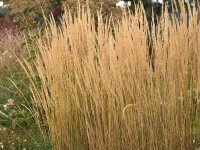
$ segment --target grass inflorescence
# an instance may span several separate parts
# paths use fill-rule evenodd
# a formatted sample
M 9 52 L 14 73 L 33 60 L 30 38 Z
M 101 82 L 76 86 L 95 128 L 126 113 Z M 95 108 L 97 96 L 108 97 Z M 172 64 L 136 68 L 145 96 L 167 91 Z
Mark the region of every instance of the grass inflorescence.
M 119 21 L 113 21 L 111 17 L 106 20 L 102 18 L 102 13 L 99 11 L 97 19 L 91 14 L 89 9 L 83 9 L 79 8 L 77 13 L 74 17 L 67 9 L 63 16 L 61 25 L 57 26 L 54 20 L 50 21 L 45 31 L 41 32 L 41 36 L 37 40 L 37 45 L 40 55 L 31 62 L 23 62 L 22 65 L 31 82 L 32 99 L 35 103 L 34 108 L 36 120 L 43 134 L 49 135 L 54 149 L 62 150 L 67 149 L 167 149 L 192 149 L 197 148 L 199 144 L 200 133 L 199 123 L 200 69 L 200 27 L 198 23 L 198 11 L 195 7 L 192 12 L 189 9 L 189 19 L 184 7 L 180 1 L 181 10 L 179 19 L 164 10 L 159 20 L 156 24 L 152 21 L 150 30 L 144 9 L 141 5 L 135 8 L 135 14 L 125 13 Z M 40 81 L 38 86 L 38 76 Z

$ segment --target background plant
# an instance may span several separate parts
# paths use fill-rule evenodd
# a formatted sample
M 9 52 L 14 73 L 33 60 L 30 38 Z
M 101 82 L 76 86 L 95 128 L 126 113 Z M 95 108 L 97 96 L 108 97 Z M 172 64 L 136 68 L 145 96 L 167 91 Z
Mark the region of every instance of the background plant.
M 0 101 L 0 147 L 6 149 L 10 150 L 15 149 L 51 149 L 51 145 L 50 145 L 47 137 L 45 141 L 42 136 L 38 131 L 38 127 L 37 127 L 30 106 L 34 104 L 30 101 L 31 95 L 29 88 L 29 83 L 27 78 L 22 69 L 19 65 L 18 60 L 23 57 L 30 61 L 35 58 L 34 51 L 34 36 L 31 36 L 25 40 L 23 36 L 19 34 L 15 35 L 11 34 L 5 30 L 0 32 L 1 37 L 0 40 Z M 31 50 L 30 52 L 26 51 L 28 46 Z

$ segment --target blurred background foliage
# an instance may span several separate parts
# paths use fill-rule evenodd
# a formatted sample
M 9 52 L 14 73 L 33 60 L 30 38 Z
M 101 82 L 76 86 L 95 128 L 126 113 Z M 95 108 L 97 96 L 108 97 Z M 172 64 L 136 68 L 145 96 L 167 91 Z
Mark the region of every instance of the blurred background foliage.
M 6 29 L 10 32 L 13 33 L 17 31 L 17 30 L 22 31 L 33 30 L 37 28 L 35 27 L 40 27 L 44 24 L 43 13 L 48 17 L 49 17 L 52 13 L 54 17 L 59 18 L 63 12 L 63 6 L 65 6 L 71 9 L 73 13 L 74 12 L 76 11 L 78 3 L 84 4 L 87 0 L 78 0 L 80 1 L 74 0 L 26 0 L 4 0 L 4 3 L 6 7 L 2 8 L 1 7 L 1 11 L 3 8 L 6 12 L 1 15 L 0 16 L 0 28 L 1 30 Z M 112 16 L 115 18 L 120 18 L 120 13 L 121 15 L 122 11 L 120 8 L 115 8 L 117 0 L 89 0 L 88 2 L 91 9 L 94 13 L 101 8 L 104 15 L 105 16 L 109 16 L 112 12 Z M 142 1 L 144 5 L 144 6 L 147 11 L 151 12 L 152 5 L 151 0 L 144 0 Z M 131 0 L 133 4 L 138 3 L 139 0 Z M 134 4 L 130 9 L 134 10 Z
M 114 19 L 120 18 L 121 14 L 122 14 L 123 10 L 119 8 L 116 8 L 116 4 L 118 0 L 67 0 L 4 0 L 5 7 L 1 8 L 0 9 L 0 30 L 2 30 L 7 29 L 10 33 L 14 33 L 17 31 L 21 31 L 34 30 L 38 28 L 36 27 L 40 27 L 44 24 L 43 14 L 48 17 L 52 14 L 58 21 L 63 12 L 63 7 L 65 7 L 70 8 L 71 12 L 76 12 L 78 3 L 83 4 L 87 1 L 90 7 L 92 12 L 94 13 L 101 8 L 103 15 L 103 16 L 108 17 L 111 13 Z M 133 5 L 129 8 L 134 12 L 135 3 L 136 4 L 140 1 L 144 4 L 144 8 L 145 8 L 148 20 L 151 20 L 152 8 L 156 15 L 160 15 L 161 13 L 162 5 L 158 3 L 152 3 L 152 0 L 124 0 L 127 1 L 131 1 Z M 168 0 L 169 5 L 171 1 L 172 0 Z
M 69 8 L 72 12 L 76 12 L 78 4 L 79 3 L 84 5 L 87 1 L 92 11 L 95 15 L 96 11 L 101 9 L 104 17 L 110 16 L 112 14 L 113 18 L 116 19 L 120 18 L 123 11 L 122 9 L 118 8 L 116 8 L 116 4 L 118 0 L 66 0 L 4 0 L 5 7 L 1 8 L 0 9 L 0 30 L 2 30 L 7 29 L 10 33 L 14 33 L 17 31 L 32 31 L 36 30 L 37 32 L 37 27 L 41 28 L 44 22 L 43 15 L 47 16 L 47 18 L 51 16 L 52 13 L 53 15 L 57 21 L 58 21 L 61 16 L 63 12 L 63 8 L 65 7 Z M 148 20 L 152 20 L 152 9 L 156 15 L 160 15 L 161 13 L 162 8 L 162 4 L 158 3 L 152 3 L 152 0 L 124 0 L 127 1 L 131 1 L 133 5 L 129 8 L 134 12 L 134 8 L 137 3 L 141 1 L 144 5 L 145 11 L 146 9 L 147 18 Z M 169 11 L 170 9 L 170 4 L 171 0 L 167 0 Z

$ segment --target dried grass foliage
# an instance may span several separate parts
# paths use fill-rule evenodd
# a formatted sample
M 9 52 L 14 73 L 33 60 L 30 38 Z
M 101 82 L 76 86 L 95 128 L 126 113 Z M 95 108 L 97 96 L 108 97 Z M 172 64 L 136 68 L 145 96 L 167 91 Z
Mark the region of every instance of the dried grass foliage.
M 98 28 L 95 27 L 95 19 L 91 14 L 89 9 L 83 10 L 79 10 L 78 14 L 74 19 L 69 10 L 64 13 L 62 25 L 58 28 L 53 20 L 50 23 L 50 27 L 45 30 L 45 39 L 41 37 L 37 42 L 41 55 L 34 62 L 34 68 L 31 63 L 26 62 L 22 65 L 30 79 L 33 98 L 36 107 L 34 108 L 38 123 L 42 130 L 45 125 L 47 132 L 55 149 L 59 150 L 66 149 L 176 149 L 194 149 L 199 141 L 199 127 L 197 122 L 199 115 L 200 74 L 199 70 L 200 66 L 200 27 L 198 23 L 198 11 L 194 9 L 190 16 L 190 20 L 187 26 L 186 12 L 182 11 L 180 21 L 173 16 L 170 22 L 168 11 L 164 12 L 157 26 L 153 22 L 151 32 L 149 29 L 144 10 L 142 7 L 138 7 L 135 15 L 125 14 L 120 21 L 113 23 L 112 18 L 108 19 L 104 23 L 100 12 L 98 15 Z M 35 69 L 39 75 L 41 82 L 39 88 L 36 80 Z M 149 52 L 150 44 L 154 55 L 151 60 L 149 56 Z

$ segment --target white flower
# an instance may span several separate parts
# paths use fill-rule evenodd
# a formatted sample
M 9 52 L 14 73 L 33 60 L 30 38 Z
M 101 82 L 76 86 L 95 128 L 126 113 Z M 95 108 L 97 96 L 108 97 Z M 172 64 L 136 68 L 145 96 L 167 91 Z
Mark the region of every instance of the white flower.
M 8 8 L 10 5 L 11 4 L 7 4 L 3 5 L 4 8 Z
M 192 6 L 194 6 L 194 1 L 188 0 L 184 0 L 185 3 L 188 3 Z
M 6 104 L 3 105 L 4 109 L 5 110 L 6 110 L 11 107 L 14 106 L 15 100 L 13 99 L 8 99 Z
M 163 0 L 152 0 L 152 3 L 158 3 L 163 4 Z
M 1 149 L 4 149 L 4 145 L 0 145 Z
M 131 6 L 131 1 L 126 2 L 122 0 L 120 0 L 120 1 L 116 3 L 116 7 L 118 7 L 123 8 L 123 9 Z
M 3 1 L 0 1 L 0 7 L 3 7 L 4 4 Z
M 4 106 L 3 104 L 4 110 L 6 110 L 8 109 L 8 106 L 5 104 Z
M 126 2 L 124 1 L 118 1 L 120 2 L 116 3 L 116 7 L 125 8 L 126 8 Z
M 195 140 L 193 138 L 192 142 L 195 143 Z
M 128 1 L 127 3 L 127 7 L 128 5 L 130 8 L 131 4 L 131 1 Z

